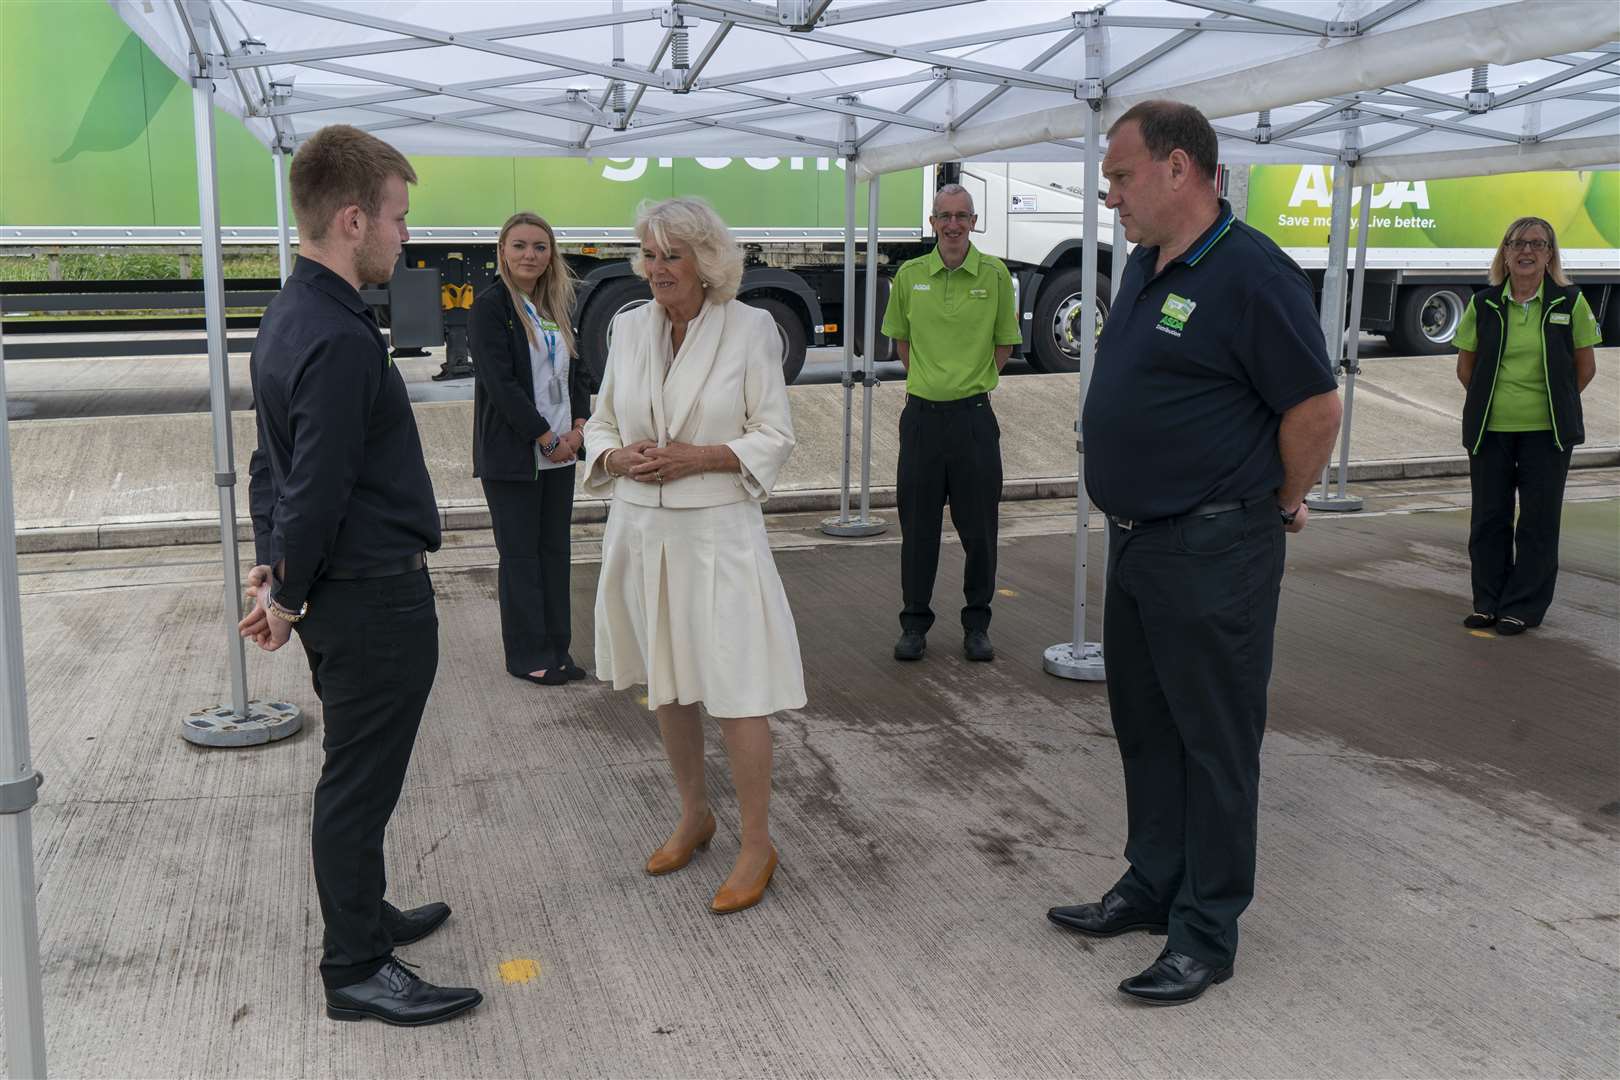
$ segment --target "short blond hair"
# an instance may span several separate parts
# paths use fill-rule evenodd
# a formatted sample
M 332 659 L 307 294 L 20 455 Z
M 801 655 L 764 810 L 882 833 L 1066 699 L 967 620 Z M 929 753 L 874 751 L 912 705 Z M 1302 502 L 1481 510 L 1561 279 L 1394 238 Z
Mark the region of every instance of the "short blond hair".
M 706 201 L 696 197 L 678 197 L 660 201 L 644 201 L 637 207 L 634 231 L 642 245 L 655 244 L 667 253 L 675 243 L 689 247 L 694 256 L 707 299 L 720 304 L 735 298 L 740 287 L 744 260 L 742 252 L 725 223 Z M 639 277 L 646 278 L 640 249 L 631 256 L 632 269 Z
M 292 205 L 301 240 L 318 243 L 322 242 L 336 213 L 345 206 L 358 205 L 370 218 L 378 214 L 386 182 L 395 175 L 411 185 L 417 183 L 417 175 L 404 154 L 371 134 L 349 125 L 330 125 L 320 129 L 296 150 L 289 172 Z

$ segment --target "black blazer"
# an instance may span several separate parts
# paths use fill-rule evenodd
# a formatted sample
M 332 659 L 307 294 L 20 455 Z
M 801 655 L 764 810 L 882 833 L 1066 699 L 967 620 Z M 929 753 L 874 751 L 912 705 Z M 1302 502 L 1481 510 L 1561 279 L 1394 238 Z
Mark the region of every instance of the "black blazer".
M 534 442 L 550 430 L 550 425 L 535 407 L 533 377 L 528 340 L 510 295 L 499 278 L 478 294 L 471 311 L 469 338 L 475 381 L 473 453 L 474 477 L 506 481 L 535 479 Z M 569 386 L 571 417 L 583 420 L 590 415 L 590 382 L 586 364 L 580 356 L 571 356 Z

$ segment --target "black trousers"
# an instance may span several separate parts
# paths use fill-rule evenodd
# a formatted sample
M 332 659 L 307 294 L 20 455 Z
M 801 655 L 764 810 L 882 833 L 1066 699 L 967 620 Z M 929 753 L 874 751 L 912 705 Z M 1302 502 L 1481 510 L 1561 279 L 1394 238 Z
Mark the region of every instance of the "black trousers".
M 571 663 L 570 528 L 575 486 L 575 466 L 543 470 L 534 481 L 482 481 L 490 511 L 499 558 L 498 591 L 506 669 L 515 676 Z
M 903 630 L 927 633 L 934 621 L 931 601 L 938 565 L 944 507 L 947 502 L 965 553 L 963 629 L 988 629 L 995 584 L 999 505 L 1003 479 L 998 424 L 985 394 L 957 401 L 936 403 L 910 397 L 901 415 L 897 489 L 898 512 L 902 531 L 901 566 L 903 605 L 900 621 Z
M 1243 510 L 1128 530 L 1112 525 L 1103 633 L 1109 703 L 1124 769 L 1128 817 L 1127 872 L 1114 888 L 1133 905 L 1169 916 L 1169 947 L 1219 967 L 1232 963 L 1238 940 L 1237 919 L 1252 900 L 1255 865 L 1260 747 L 1264 729 L 1285 538 L 1273 501 L 1265 499 Z
M 1486 431 L 1477 453 L 1470 456 L 1472 504 L 1469 551 L 1472 567 L 1473 606 L 1476 612 L 1518 618 L 1533 627 L 1540 624 L 1553 598 L 1558 567 L 1558 552 L 1563 496 L 1573 449 L 1558 450 L 1551 431 L 1511 433 Z M 1516 498 L 1518 506 L 1517 526 L 1514 520 Z
M 349 581 L 318 581 L 309 593 L 309 614 L 295 626 L 309 659 L 315 692 L 322 704 L 325 760 L 314 795 L 312 841 L 315 878 L 325 927 L 321 974 L 328 989 L 368 979 L 392 955 L 392 939 L 380 920 L 386 885 L 383 849 L 385 832 L 399 796 L 439 657 L 438 626 L 433 588 L 426 569 L 398 576 Z

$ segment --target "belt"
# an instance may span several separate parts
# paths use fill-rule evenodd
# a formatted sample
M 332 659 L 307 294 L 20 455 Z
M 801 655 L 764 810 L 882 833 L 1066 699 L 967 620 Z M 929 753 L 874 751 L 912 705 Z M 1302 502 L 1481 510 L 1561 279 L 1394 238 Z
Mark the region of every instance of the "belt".
M 1224 501 L 1203 504 L 1182 515 L 1146 520 L 1135 520 L 1112 515 L 1107 515 L 1109 521 L 1124 530 L 1131 530 L 1155 527 L 1174 523 L 1181 520 L 1197 517 L 1209 517 L 1243 510 L 1250 503 L 1243 501 Z
M 937 401 L 923 398 L 907 393 L 907 402 L 908 406 L 914 405 L 920 408 L 932 411 L 946 411 L 989 405 L 989 393 L 981 393 L 965 398 L 947 401 Z
M 419 552 L 413 555 L 367 566 L 362 568 L 330 568 L 321 576 L 327 580 L 346 581 L 398 576 L 426 568 L 425 554 Z

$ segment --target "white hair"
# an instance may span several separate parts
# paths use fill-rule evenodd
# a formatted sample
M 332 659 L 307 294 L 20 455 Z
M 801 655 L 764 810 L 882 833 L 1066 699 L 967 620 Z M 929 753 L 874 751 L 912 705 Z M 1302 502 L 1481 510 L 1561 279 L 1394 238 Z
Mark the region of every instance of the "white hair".
M 642 245 L 654 244 L 667 253 L 677 244 L 686 246 L 692 251 L 707 298 L 712 302 L 723 303 L 736 297 L 742 277 L 744 256 L 725 223 L 706 201 L 695 197 L 678 197 L 655 202 L 645 200 L 637 207 L 634 231 Z M 632 269 L 639 277 L 647 278 L 640 249 L 631 256 Z
M 949 183 L 939 187 L 934 194 L 933 208 L 937 213 L 937 204 L 939 197 L 947 195 L 961 195 L 967 198 L 970 211 L 977 213 L 971 193 L 962 185 L 958 183 Z

